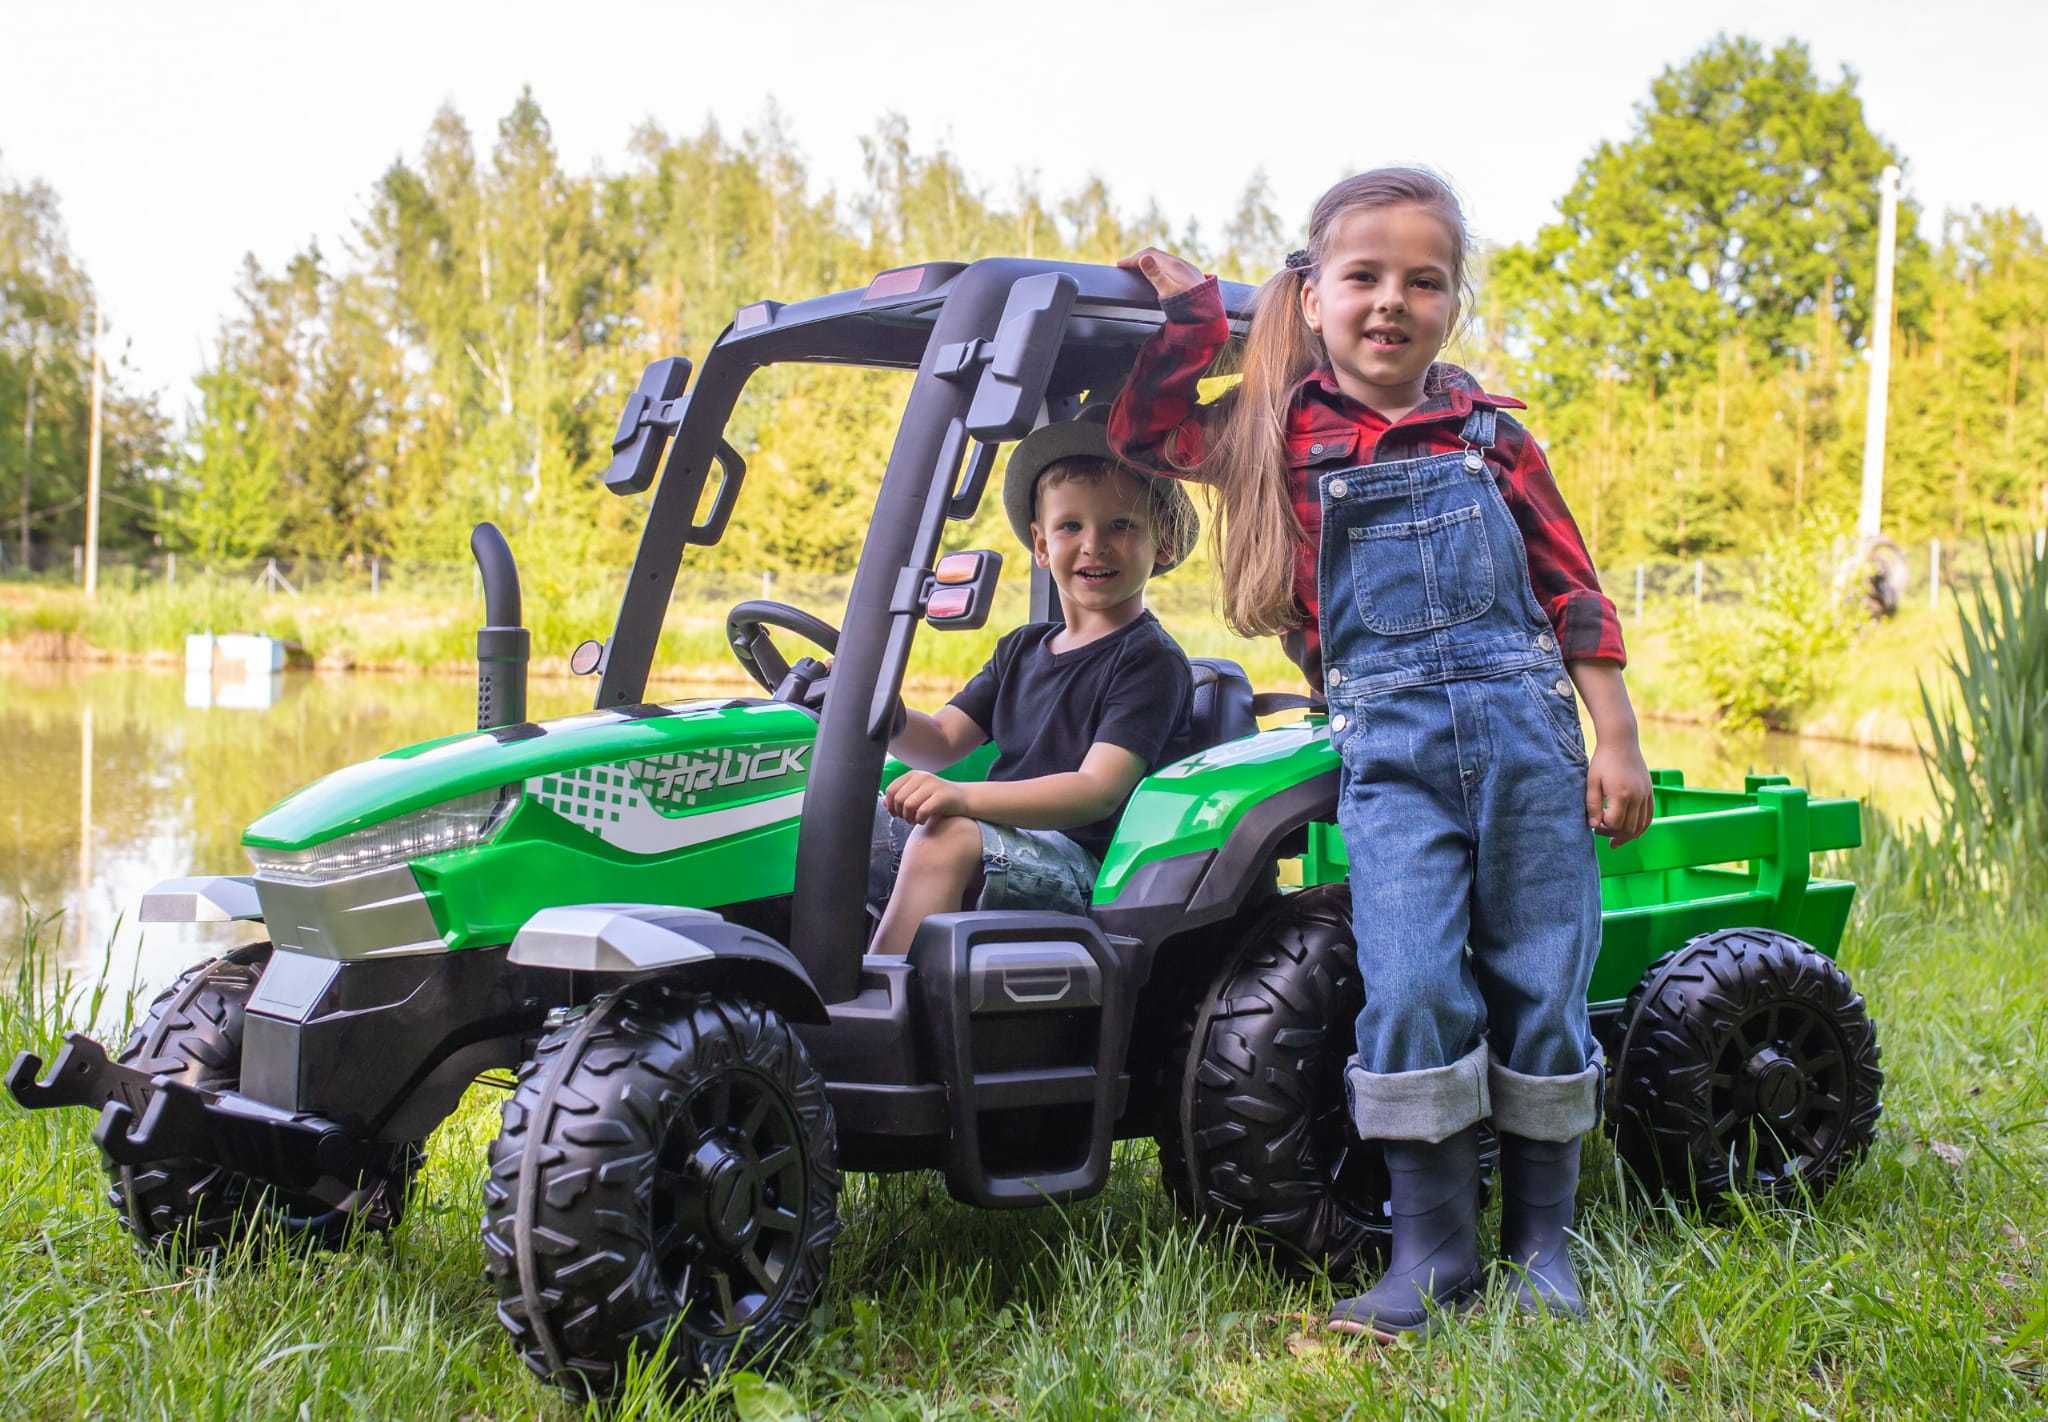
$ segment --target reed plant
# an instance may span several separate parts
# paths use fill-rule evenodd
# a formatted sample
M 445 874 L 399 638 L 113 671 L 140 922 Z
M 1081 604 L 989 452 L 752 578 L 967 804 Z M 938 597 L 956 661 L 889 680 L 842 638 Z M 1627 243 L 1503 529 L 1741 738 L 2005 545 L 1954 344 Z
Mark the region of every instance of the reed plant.
M 1920 693 L 1928 727 L 1920 751 L 1938 807 L 1936 825 L 1952 888 L 1968 894 L 1999 893 L 2022 905 L 2048 880 L 2048 562 L 2025 540 L 1989 549 L 1990 571 L 1967 601 L 1958 598 L 1959 647 L 1948 656 L 1946 684 L 1936 690 L 1921 678 Z

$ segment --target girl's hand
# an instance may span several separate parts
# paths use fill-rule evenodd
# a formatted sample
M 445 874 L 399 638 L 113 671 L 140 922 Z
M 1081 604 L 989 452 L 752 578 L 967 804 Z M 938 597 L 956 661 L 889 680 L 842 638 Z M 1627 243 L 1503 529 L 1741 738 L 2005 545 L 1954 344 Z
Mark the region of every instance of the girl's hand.
M 884 803 L 891 813 L 914 825 L 920 825 L 944 816 L 967 816 L 965 787 L 927 772 L 911 771 L 894 781 L 885 794 Z
M 1153 247 L 1148 247 L 1117 262 L 1119 268 L 1135 271 L 1144 276 L 1162 300 L 1179 294 L 1200 285 L 1205 278 L 1201 270 L 1186 260 Z
M 1639 747 L 1633 737 L 1611 740 L 1602 738 L 1590 762 L 1587 777 L 1586 804 L 1589 829 L 1610 835 L 1612 844 L 1618 847 L 1639 836 L 1649 824 L 1654 804 L 1648 770 Z

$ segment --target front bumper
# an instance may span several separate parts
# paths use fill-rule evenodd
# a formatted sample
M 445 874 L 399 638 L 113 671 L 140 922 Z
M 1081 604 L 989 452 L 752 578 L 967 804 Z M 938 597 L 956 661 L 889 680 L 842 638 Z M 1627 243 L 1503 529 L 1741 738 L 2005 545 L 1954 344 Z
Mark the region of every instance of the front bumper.
M 4 1077 L 8 1092 L 27 1110 L 80 1105 L 100 1112 L 93 1141 L 116 1164 L 140 1167 L 172 1159 L 201 1159 L 288 1191 L 311 1196 L 339 1209 L 354 1207 L 364 1173 L 374 1167 L 383 1148 L 311 1113 L 285 1111 L 232 1092 L 211 1092 L 163 1075 L 153 1076 L 111 1060 L 97 1040 L 77 1032 L 68 1034 L 47 1075 L 38 1077 L 44 1063 L 34 1052 L 20 1052 Z

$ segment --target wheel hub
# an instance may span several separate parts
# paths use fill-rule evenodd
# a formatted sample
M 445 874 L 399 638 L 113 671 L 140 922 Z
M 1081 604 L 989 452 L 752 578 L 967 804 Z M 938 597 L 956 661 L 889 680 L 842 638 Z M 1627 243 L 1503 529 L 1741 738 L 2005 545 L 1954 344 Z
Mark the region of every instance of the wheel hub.
M 728 1250 L 743 1248 L 756 1234 L 762 1184 L 752 1152 L 730 1141 L 707 1140 L 694 1155 L 692 1164 L 705 1185 L 705 1230 L 718 1247 Z
M 1757 1113 L 1775 1124 L 1784 1125 L 1797 1119 L 1805 1107 L 1808 1094 L 1808 1078 L 1798 1065 L 1773 1046 L 1766 1046 L 1753 1053 L 1744 1065 L 1751 1096 Z

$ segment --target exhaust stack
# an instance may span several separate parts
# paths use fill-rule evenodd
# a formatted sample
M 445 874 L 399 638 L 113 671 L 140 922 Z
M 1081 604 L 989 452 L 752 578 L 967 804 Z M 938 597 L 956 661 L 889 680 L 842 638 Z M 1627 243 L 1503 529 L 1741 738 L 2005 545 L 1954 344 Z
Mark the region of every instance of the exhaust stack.
M 521 600 L 516 564 L 506 539 L 493 523 L 485 522 L 474 527 L 470 545 L 478 565 L 485 598 L 485 624 L 477 632 L 478 684 L 478 730 L 487 730 L 526 721 L 526 674 L 530 651 L 530 634 L 521 623 Z

